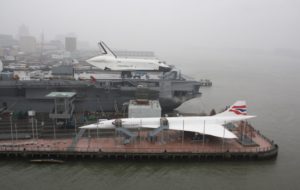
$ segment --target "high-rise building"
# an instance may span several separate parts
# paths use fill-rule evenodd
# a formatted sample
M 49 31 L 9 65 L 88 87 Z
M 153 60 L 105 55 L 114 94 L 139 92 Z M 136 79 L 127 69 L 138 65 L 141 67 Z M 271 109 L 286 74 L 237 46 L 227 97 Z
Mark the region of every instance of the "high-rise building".
M 65 40 L 65 50 L 71 52 L 72 52 L 76 51 L 77 47 L 76 38 L 74 37 L 66 37 Z
M 21 36 L 20 39 L 20 47 L 21 51 L 28 53 L 31 53 L 36 51 L 36 47 L 37 45 L 35 37 L 31 36 Z
M 30 34 L 28 29 L 27 26 L 25 26 L 24 24 L 20 26 L 18 30 L 18 36 L 20 40 L 22 36 L 29 36 Z
M 15 41 L 12 36 L 13 35 L 0 34 L 0 47 L 9 47 L 15 45 L 16 42 Z

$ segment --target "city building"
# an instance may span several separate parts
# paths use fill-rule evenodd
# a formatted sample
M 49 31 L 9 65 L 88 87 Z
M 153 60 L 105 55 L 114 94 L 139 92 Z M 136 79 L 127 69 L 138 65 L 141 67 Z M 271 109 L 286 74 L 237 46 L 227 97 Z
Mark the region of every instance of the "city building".
M 10 47 L 14 45 L 15 45 L 16 41 L 14 40 L 12 35 L 2 34 L 0 34 L 0 47 Z
M 76 51 L 77 47 L 77 45 L 76 38 L 74 37 L 66 37 L 65 40 L 65 50 L 71 52 L 72 52 Z
M 20 50 L 26 53 L 31 53 L 36 51 L 36 47 L 37 45 L 35 37 L 31 36 L 21 36 L 20 39 Z
M 29 36 L 30 35 L 28 27 L 23 24 L 23 25 L 20 26 L 18 30 L 18 37 L 20 40 L 22 36 Z

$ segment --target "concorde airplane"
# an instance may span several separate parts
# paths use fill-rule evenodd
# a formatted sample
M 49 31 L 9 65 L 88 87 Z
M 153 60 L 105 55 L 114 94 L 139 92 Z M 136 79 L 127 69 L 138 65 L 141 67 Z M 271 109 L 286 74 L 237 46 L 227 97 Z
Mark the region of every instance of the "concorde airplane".
M 171 67 L 164 62 L 159 60 L 155 58 L 148 59 L 142 58 L 125 58 L 117 57 L 115 53 L 102 41 L 99 41 L 99 46 L 102 50 L 102 54 L 98 56 L 86 60 L 88 63 L 98 68 L 105 70 L 127 71 L 131 71 L 135 70 L 142 71 L 160 71 L 167 72 L 171 70 Z
M 162 120 L 168 121 L 167 122 L 169 130 L 174 130 L 195 132 L 203 134 L 210 135 L 222 138 L 226 138 L 230 139 L 233 138 L 237 138 L 235 134 L 225 128 L 223 124 L 234 122 L 246 120 L 256 116 L 247 115 L 247 109 L 245 101 L 238 101 L 235 103 L 225 111 L 216 115 L 212 116 L 200 116 L 186 117 L 182 117 L 144 118 L 127 118 L 108 120 L 101 120 L 97 123 L 92 124 L 80 127 L 84 129 L 113 129 L 117 127 L 123 127 L 128 129 L 141 128 L 152 128 L 154 129 L 160 127 Z

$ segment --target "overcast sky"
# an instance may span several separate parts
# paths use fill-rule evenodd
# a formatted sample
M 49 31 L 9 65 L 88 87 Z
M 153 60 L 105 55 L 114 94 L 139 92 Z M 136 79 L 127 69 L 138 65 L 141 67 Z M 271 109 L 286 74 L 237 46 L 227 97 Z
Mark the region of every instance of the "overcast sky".
M 300 50 L 300 0 L 294 0 L 188 0 L 109 0 L 105 1 L 99 0 L 0 0 L 0 34 L 12 34 L 16 36 L 19 26 L 24 24 L 28 27 L 31 34 L 37 37 L 43 32 L 47 41 L 61 34 L 75 33 L 79 41 L 88 41 L 90 45 L 96 45 L 97 41 L 103 40 L 114 49 L 145 50 L 163 51 L 171 47 L 182 51 L 186 48 L 200 47 L 209 48 L 251 48 L 266 49 L 283 48 Z

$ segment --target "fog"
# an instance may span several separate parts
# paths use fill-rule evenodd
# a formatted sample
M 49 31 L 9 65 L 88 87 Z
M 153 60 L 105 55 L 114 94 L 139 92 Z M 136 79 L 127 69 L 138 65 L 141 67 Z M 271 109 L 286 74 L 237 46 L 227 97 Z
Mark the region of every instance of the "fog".
M 24 1 L 16 0 L 0 0 L 0 34 L 12 34 L 16 36 L 19 27 L 23 24 L 29 28 L 30 34 L 38 38 L 43 31 L 47 41 L 53 39 L 58 35 L 74 34 L 81 41 L 86 41 L 94 48 L 99 40 L 103 40 L 114 49 L 139 50 L 151 50 L 160 55 L 166 55 L 172 52 L 176 54 L 185 54 L 192 50 L 196 52 L 201 49 L 214 50 L 244 50 L 253 52 L 278 50 L 293 51 L 300 51 L 300 1 L 294 0 L 254 0 L 250 1 L 232 0 L 176 0 L 153 0 L 149 1 L 135 0 L 112 0 L 108 1 L 94 0 L 28 0 Z

